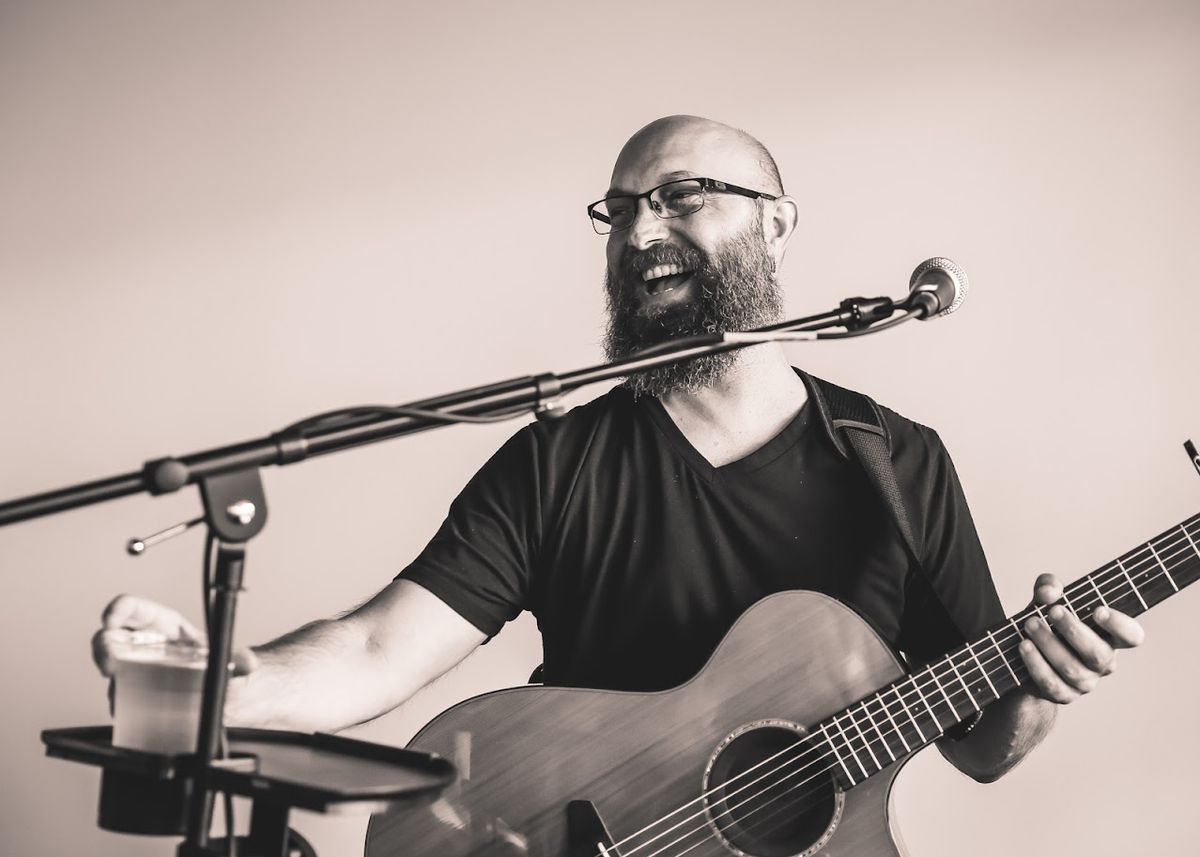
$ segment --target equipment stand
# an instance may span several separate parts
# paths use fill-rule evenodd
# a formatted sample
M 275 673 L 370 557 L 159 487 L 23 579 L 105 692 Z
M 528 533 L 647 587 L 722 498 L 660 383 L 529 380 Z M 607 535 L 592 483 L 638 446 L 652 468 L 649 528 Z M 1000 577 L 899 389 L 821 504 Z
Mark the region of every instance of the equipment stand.
M 205 522 L 217 548 L 213 578 L 206 581 L 206 590 L 211 590 L 207 612 L 209 650 L 204 682 L 196 749 L 197 769 L 187 811 L 186 838 L 177 851 L 179 857 L 211 857 L 216 853 L 208 848 L 215 792 L 211 785 L 212 762 L 220 756 L 223 731 L 223 713 L 228 682 L 236 604 L 243 580 L 246 542 L 261 531 L 267 520 L 267 508 L 258 468 L 252 467 L 201 479 L 199 485 L 204 507 Z M 284 826 L 286 835 L 286 812 L 284 808 Z
M 774 340 L 834 338 L 872 333 L 933 312 L 927 305 L 881 298 L 850 298 L 829 312 L 733 334 L 714 332 L 667 342 L 612 362 L 567 373 L 524 376 L 403 405 L 346 408 L 309 417 L 270 435 L 188 455 L 148 461 L 137 471 L 0 503 L 0 526 L 139 493 L 168 494 L 193 483 L 200 487 L 204 516 L 128 544 L 134 554 L 197 523 L 206 523 L 205 592 L 209 650 L 194 754 L 166 755 L 114 747 L 110 727 L 88 727 L 48 730 L 41 734 L 49 755 L 103 768 L 99 825 L 120 832 L 184 836 L 177 857 L 219 857 L 221 844 L 209 835 L 216 792 L 253 797 L 251 836 L 241 839 L 243 857 L 281 857 L 287 852 L 287 817 L 291 806 L 325 813 L 350 806 L 378 813 L 433 800 L 455 777 L 454 766 L 438 757 L 325 735 L 239 729 L 230 733 L 234 758 L 222 760 L 223 722 L 237 600 L 244 576 L 245 544 L 265 527 L 268 512 L 258 469 L 297 463 L 308 458 L 458 422 L 490 422 L 533 411 L 542 419 L 556 416 L 555 397 L 585 385 Z M 299 768 L 317 771 L 320 781 L 296 772 Z M 836 325 L 847 329 L 844 333 L 815 333 Z

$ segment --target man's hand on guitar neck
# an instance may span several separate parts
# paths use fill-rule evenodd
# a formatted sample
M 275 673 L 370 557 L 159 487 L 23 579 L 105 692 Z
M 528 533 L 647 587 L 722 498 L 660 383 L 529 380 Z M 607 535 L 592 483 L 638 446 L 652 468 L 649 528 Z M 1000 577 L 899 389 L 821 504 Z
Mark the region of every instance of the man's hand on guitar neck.
M 1107 606 L 1099 607 L 1092 616 L 1102 633 L 1098 633 L 1061 604 L 1055 604 L 1062 596 L 1062 587 L 1053 575 L 1043 574 L 1036 579 L 1032 606 L 1051 607 L 1039 611 L 1049 623 L 1036 616 L 1026 620 L 1022 629 L 1028 638 L 1020 644 L 1020 651 L 1033 683 L 1031 690 L 1043 699 L 1060 704 L 1070 703 L 1094 689 L 1100 679 L 1114 671 L 1117 648 L 1131 648 L 1140 645 L 1144 638 L 1144 630 L 1137 620 Z
M 1133 648 L 1141 643 L 1145 634 L 1139 622 L 1127 615 L 1103 606 L 1094 616 L 1099 633 L 1056 602 L 1062 597 L 1062 587 L 1053 575 L 1045 574 L 1036 579 L 1032 604 L 1040 606 L 1050 626 L 1035 616 L 1021 629 L 1028 637 L 1019 647 L 1031 680 L 984 709 L 975 727 L 959 740 L 943 739 L 937 743 L 942 754 L 961 771 L 981 782 L 994 781 L 1018 764 L 1048 733 L 1055 718 L 1055 704 L 1069 703 L 1095 688 L 1100 678 L 1113 672 L 1116 648 Z

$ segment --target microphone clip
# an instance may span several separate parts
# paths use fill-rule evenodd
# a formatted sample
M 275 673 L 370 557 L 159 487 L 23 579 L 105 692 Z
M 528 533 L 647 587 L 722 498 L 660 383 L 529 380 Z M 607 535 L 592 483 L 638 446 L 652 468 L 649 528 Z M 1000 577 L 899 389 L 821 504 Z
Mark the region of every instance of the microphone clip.
M 853 297 L 842 300 L 839 306 L 842 312 L 850 317 L 842 323 L 847 329 L 853 331 L 862 329 L 889 318 L 894 314 L 897 308 L 893 300 L 885 297 L 871 298 Z

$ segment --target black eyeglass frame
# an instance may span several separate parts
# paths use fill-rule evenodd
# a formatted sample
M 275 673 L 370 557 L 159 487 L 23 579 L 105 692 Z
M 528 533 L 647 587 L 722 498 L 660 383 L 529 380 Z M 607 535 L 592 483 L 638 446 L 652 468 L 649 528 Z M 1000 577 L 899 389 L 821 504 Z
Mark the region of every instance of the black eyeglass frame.
M 602 235 L 618 232 L 632 227 L 632 222 L 627 226 L 616 228 L 610 228 L 608 232 L 601 232 L 597 226 L 597 222 L 611 226 L 611 219 L 606 215 L 596 210 L 597 206 L 615 199 L 632 199 L 635 207 L 642 198 L 647 199 L 651 212 L 659 219 L 675 219 L 693 214 L 703 208 L 704 202 L 693 211 L 676 215 L 664 215 L 659 212 L 650 198 L 655 192 L 666 186 L 688 181 L 699 182 L 702 192 L 713 191 L 726 192 L 754 199 L 760 198 L 773 201 L 778 200 L 778 196 L 746 188 L 722 181 L 706 177 L 695 177 L 685 176 L 665 182 L 639 194 L 618 194 L 595 201 L 587 206 L 587 213 L 595 231 Z

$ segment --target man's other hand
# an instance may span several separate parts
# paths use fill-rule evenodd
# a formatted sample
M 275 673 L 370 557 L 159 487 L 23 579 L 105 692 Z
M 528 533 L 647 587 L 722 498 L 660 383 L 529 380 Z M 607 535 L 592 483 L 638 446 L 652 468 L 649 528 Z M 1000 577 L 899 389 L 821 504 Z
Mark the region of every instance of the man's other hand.
M 147 599 L 121 594 L 112 600 L 104 609 L 101 616 L 101 626 L 92 637 L 92 654 L 97 667 L 103 676 L 111 678 L 114 670 L 114 657 L 122 648 L 146 642 L 187 642 L 203 645 L 207 642 L 205 634 L 172 608 Z M 258 660 L 250 649 L 241 649 L 234 652 L 232 659 L 235 675 L 247 674 L 255 668 Z

